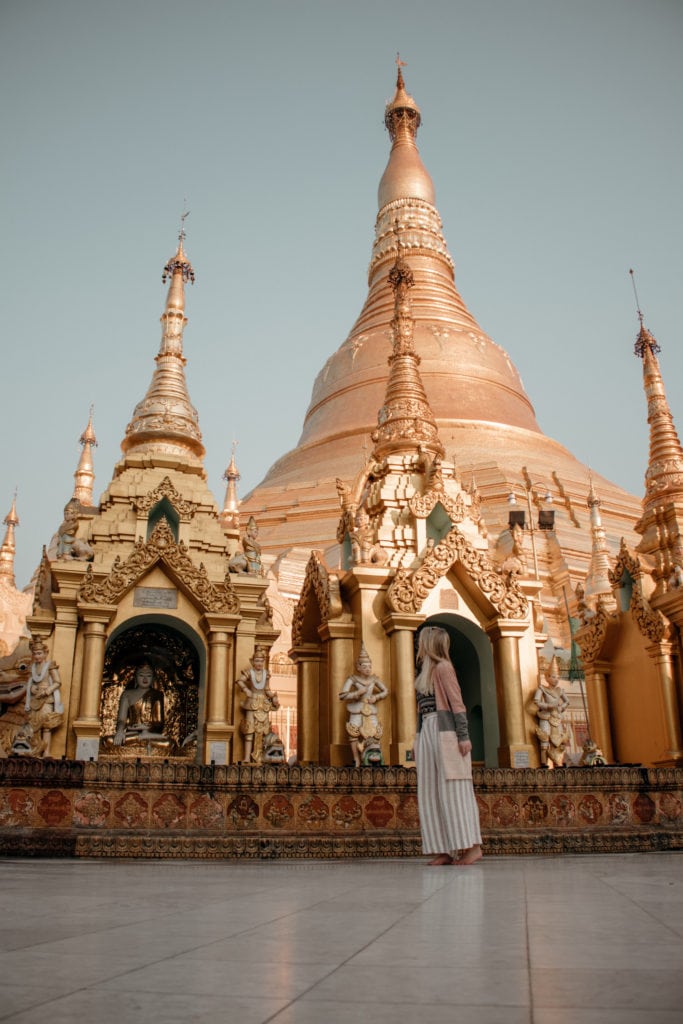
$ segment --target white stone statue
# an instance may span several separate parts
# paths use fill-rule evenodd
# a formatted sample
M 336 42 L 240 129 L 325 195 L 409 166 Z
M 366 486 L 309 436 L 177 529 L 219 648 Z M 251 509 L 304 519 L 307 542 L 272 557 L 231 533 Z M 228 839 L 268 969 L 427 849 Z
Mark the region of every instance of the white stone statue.
M 244 715 L 241 725 L 241 729 L 244 736 L 244 761 L 263 762 L 266 753 L 264 740 L 272 733 L 270 722 L 270 712 L 279 708 L 280 704 L 277 693 L 271 690 L 269 686 L 270 674 L 266 667 L 266 649 L 258 644 L 251 659 L 251 668 L 242 671 L 236 681 L 237 686 L 245 693 L 241 705 Z M 269 755 L 268 759 L 273 760 L 268 750 Z
M 565 712 L 569 705 L 569 701 L 559 681 L 557 659 L 554 655 L 541 685 L 535 691 L 530 707 L 532 712 L 537 717 L 536 734 L 539 741 L 541 763 L 550 767 L 563 765 L 565 751 L 571 740 L 565 726 Z
M 49 657 L 47 647 L 42 639 L 36 638 L 29 643 L 32 655 L 32 661 L 29 679 L 26 688 L 25 711 L 32 730 L 31 741 L 31 754 L 39 756 L 50 756 L 51 733 L 57 729 L 64 719 L 64 707 L 61 696 L 61 684 L 58 667 Z
M 389 695 L 385 685 L 372 671 L 372 662 L 363 644 L 356 663 L 356 672 L 347 678 L 339 694 L 339 699 L 347 704 L 348 717 L 346 727 L 349 738 L 355 766 L 360 767 L 362 763 L 378 763 L 377 752 L 382 734 L 382 727 L 377 714 L 376 703 Z

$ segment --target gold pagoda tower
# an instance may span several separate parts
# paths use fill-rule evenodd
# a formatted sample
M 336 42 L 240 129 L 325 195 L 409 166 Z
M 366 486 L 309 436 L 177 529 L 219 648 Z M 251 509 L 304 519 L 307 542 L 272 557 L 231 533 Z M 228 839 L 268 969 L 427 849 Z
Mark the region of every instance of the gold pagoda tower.
M 421 159 L 415 139 L 422 119 L 418 105 L 408 92 L 399 66 L 395 95 L 385 109 L 385 124 L 392 144 L 389 159 L 379 185 L 375 237 L 370 261 L 366 302 L 348 336 L 317 374 L 298 446 L 277 460 L 260 483 L 242 501 L 241 514 L 256 516 L 264 551 L 293 556 L 285 570 L 290 581 L 296 574 L 290 566 L 297 557 L 302 568 L 310 548 L 322 550 L 330 567 L 343 563 L 335 537 L 340 515 L 336 479 L 352 480 L 362 469 L 363 451 L 369 460 L 377 413 L 383 403 L 394 303 L 389 274 L 400 251 L 409 260 L 413 278 L 414 346 L 421 359 L 421 376 L 444 449 L 470 487 L 475 485 L 482 502 L 491 548 L 503 560 L 510 552 L 509 518 L 511 495 L 516 495 L 519 511 L 525 514 L 525 544 L 543 585 L 542 600 L 547 629 L 558 644 L 570 646 L 565 600 L 589 569 L 592 546 L 591 522 L 587 507 L 591 473 L 568 450 L 541 430 L 519 374 L 506 351 L 484 332 L 466 306 L 455 285 L 454 266 L 442 229 L 433 182 Z M 638 499 L 594 473 L 594 482 L 601 496 L 601 516 L 608 548 L 616 554 L 622 536 L 633 546 L 637 541 L 633 527 L 641 512 Z M 539 511 L 548 511 L 546 495 L 552 498 L 551 530 L 537 525 Z

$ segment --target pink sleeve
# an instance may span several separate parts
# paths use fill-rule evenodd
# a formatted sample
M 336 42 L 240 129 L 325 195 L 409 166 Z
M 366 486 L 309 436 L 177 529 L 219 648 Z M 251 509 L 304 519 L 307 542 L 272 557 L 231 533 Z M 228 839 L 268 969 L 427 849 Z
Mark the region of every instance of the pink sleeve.
M 434 670 L 434 674 L 441 686 L 451 710 L 455 713 L 467 712 L 463 701 L 460 688 L 455 671 L 450 661 L 439 661 Z

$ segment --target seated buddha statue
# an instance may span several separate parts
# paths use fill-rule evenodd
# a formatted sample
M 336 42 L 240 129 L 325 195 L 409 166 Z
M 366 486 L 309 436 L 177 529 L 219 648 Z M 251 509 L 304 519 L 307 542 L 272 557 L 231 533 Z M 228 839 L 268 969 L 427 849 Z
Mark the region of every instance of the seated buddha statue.
M 122 746 L 134 743 L 144 743 L 158 747 L 168 748 L 172 742 L 164 734 L 164 693 L 155 683 L 155 670 L 148 662 L 143 662 L 136 669 L 133 680 L 126 686 L 120 696 L 115 733 L 112 741 L 115 746 Z

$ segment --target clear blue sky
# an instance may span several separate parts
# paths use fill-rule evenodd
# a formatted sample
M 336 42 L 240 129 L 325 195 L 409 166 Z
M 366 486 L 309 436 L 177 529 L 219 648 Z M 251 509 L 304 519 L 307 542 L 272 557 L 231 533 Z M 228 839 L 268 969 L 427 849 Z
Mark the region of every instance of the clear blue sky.
M 396 50 L 408 63 L 405 82 L 424 112 L 418 143 L 434 183 L 461 294 L 484 330 L 508 351 L 521 373 L 543 429 L 604 475 L 640 495 L 648 441 L 639 364 L 632 353 L 637 323 L 628 270 L 633 265 L 646 321 L 662 346 L 661 362 L 674 415 L 683 428 L 683 229 L 683 4 L 678 0 L 376 0 L 255 2 L 151 0 L 4 0 L 0 9 L 2 269 L 2 366 L 0 512 L 3 518 L 18 485 L 17 582 L 25 586 L 71 495 L 81 432 L 95 402 L 97 496 L 110 479 L 126 424 L 152 376 L 165 294 L 159 275 L 173 248 L 185 196 L 189 207 L 186 248 L 198 276 L 188 294 L 185 345 L 190 396 L 200 412 L 210 484 L 220 504 L 231 439 L 236 436 L 243 496 L 298 439 L 315 375 L 346 336 L 364 300 L 379 181 L 389 151 L 382 110 L 393 92 Z

